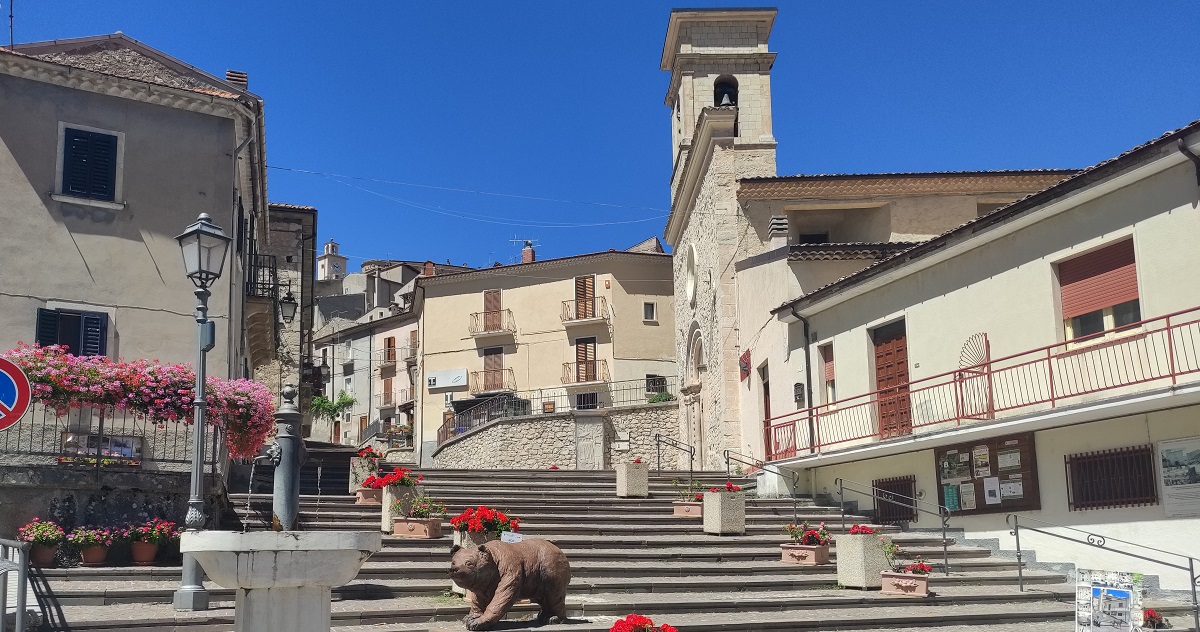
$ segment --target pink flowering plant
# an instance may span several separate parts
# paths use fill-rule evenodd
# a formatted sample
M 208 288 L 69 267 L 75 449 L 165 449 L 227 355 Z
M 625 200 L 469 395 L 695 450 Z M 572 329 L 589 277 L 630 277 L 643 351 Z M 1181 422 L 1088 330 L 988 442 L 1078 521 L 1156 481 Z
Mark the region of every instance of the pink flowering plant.
M 115 360 L 102 356 L 74 356 L 63 346 L 28 345 L 22 342 L 17 348 L 0 354 L 20 367 L 29 378 L 34 399 L 62 414 L 72 409 L 96 406 L 127 410 L 156 422 L 161 428 L 169 421 L 191 424 L 195 374 L 189 365 L 160 363 L 155 360 L 138 359 L 133 361 Z M 208 377 L 206 387 L 209 424 L 223 427 L 231 457 L 252 457 L 264 443 L 274 428 L 274 397 L 261 383 L 244 379 L 230 380 Z
M 113 545 L 116 541 L 123 539 L 121 530 L 107 527 L 76 527 L 65 537 L 68 542 L 80 549 L 95 547 L 107 547 Z
M 18 529 L 18 540 L 40 546 L 53 547 L 62 543 L 65 538 L 64 530 L 53 521 L 40 519 L 35 516 L 32 521 Z
M 127 536 L 130 541 L 139 542 L 145 542 L 160 545 L 164 545 L 175 541 L 179 539 L 180 530 L 175 523 L 156 518 L 139 525 L 131 525 L 127 530 Z

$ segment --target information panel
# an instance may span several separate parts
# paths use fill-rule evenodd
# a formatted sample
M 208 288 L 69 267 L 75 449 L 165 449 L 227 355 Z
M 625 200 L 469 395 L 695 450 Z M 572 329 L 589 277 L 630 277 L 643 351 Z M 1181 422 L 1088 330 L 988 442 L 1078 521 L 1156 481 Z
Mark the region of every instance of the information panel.
M 1041 509 L 1033 433 L 1025 433 L 942 447 L 935 450 L 936 469 L 939 481 L 939 502 L 956 514 L 964 515 L 1009 512 Z

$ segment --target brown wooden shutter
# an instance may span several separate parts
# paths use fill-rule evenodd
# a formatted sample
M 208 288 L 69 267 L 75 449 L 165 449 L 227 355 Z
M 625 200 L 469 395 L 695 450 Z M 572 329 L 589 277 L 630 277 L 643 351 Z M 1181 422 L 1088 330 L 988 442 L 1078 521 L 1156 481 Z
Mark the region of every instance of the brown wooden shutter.
M 595 304 L 595 279 L 594 275 L 575 277 L 576 319 L 593 318 L 596 313 Z
M 414 329 L 410 331 L 409 341 L 409 345 L 411 349 L 415 349 L 418 345 L 418 329 Z
M 500 390 L 503 386 L 503 347 L 484 348 L 484 389 L 488 391 Z
M 382 398 L 385 405 L 389 405 L 393 403 L 393 395 L 392 390 L 393 382 L 393 378 L 384 378 L 383 381 Z
M 385 340 L 385 346 L 386 362 L 395 362 L 396 358 L 396 337 L 387 337 Z
M 596 378 L 596 343 L 595 338 L 583 338 L 576 341 L 577 381 L 583 382 L 594 381 Z
M 827 382 L 834 380 L 835 370 L 834 359 L 832 345 L 825 345 L 820 348 L 824 366 L 824 380 Z
M 1063 312 L 1064 318 L 1071 318 L 1139 298 L 1138 291 L 1133 239 L 1128 239 L 1058 264 Z
M 488 290 L 484 292 L 484 319 L 485 331 L 498 331 L 502 328 L 501 313 L 502 306 L 500 290 Z

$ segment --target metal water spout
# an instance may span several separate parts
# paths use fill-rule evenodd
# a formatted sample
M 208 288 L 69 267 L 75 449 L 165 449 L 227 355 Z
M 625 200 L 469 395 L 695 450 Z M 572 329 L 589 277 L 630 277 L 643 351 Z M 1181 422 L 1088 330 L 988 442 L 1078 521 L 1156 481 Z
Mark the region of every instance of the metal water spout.
M 275 467 L 272 509 L 273 516 L 272 527 L 275 531 L 295 531 L 298 523 L 300 476 L 300 469 L 307 457 L 306 451 L 300 432 L 300 428 L 302 415 L 294 401 L 298 393 L 294 385 L 288 383 L 281 391 L 282 403 L 275 414 L 277 432 L 275 442 L 268 452 Z

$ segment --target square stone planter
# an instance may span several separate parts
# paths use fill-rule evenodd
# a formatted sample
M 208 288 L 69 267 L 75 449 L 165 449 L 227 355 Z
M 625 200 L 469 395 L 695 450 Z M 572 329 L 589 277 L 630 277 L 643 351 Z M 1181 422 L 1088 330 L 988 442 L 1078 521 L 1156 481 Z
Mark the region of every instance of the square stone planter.
M 881 574 L 891 569 L 878 534 L 861 534 L 851 535 L 847 534 L 838 536 L 836 541 L 838 554 L 836 562 L 838 581 L 843 588 L 876 589 L 882 587 Z
M 363 481 L 370 476 L 378 474 L 378 459 L 358 457 L 351 457 L 350 465 L 349 493 L 355 493 L 363 487 Z
M 382 504 L 383 493 L 382 489 L 360 488 L 355 490 L 356 498 L 355 504 L 364 505 L 378 505 Z
M 782 562 L 792 564 L 811 566 L 824 565 L 829 563 L 830 557 L 830 545 L 806 545 L 791 543 L 780 544 L 782 551 Z
M 673 501 L 673 517 L 684 518 L 701 518 L 703 514 L 703 503 L 690 501 Z
M 617 463 L 616 470 L 616 496 L 622 498 L 645 498 L 649 496 L 648 480 L 649 476 L 649 463 Z
M 929 576 L 901 572 L 885 571 L 881 573 L 882 594 L 899 595 L 915 597 L 929 597 L 928 584 Z
M 745 533 L 746 497 L 743 492 L 721 492 L 705 492 L 703 499 L 703 530 L 705 534 L 720 535 L 739 535 Z
M 381 519 L 381 525 L 380 530 L 385 533 L 391 533 L 394 526 L 393 519 L 398 516 L 392 512 L 392 504 L 397 500 L 401 500 L 406 503 L 411 501 L 412 497 L 416 495 L 416 486 L 389 485 L 383 488 Z
M 442 520 L 438 518 L 411 518 L 395 517 L 393 521 L 393 534 L 398 537 L 420 539 L 436 539 L 442 537 Z

